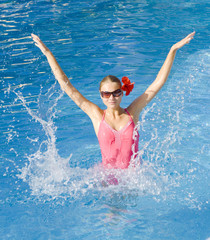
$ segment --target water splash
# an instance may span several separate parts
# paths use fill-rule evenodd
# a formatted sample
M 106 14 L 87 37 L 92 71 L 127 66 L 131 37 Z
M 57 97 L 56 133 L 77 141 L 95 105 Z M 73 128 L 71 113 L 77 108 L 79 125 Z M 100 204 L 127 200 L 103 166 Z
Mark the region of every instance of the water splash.
M 29 184 L 32 195 L 42 199 L 49 199 L 70 198 L 74 200 L 84 196 L 86 197 L 97 191 L 97 199 L 114 193 L 134 196 L 151 196 L 157 200 L 161 199 L 176 200 L 185 204 L 189 203 L 193 206 L 199 205 L 199 200 L 196 193 L 197 189 L 196 181 L 201 179 L 198 174 L 199 168 L 189 159 L 185 159 L 185 156 L 179 154 L 180 145 L 183 139 L 183 113 L 186 106 L 185 94 L 191 92 L 193 88 L 188 86 L 189 82 L 194 83 L 195 74 L 192 69 L 190 75 L 187 71 L 188 81 L 176 83 L 175 91 L 168 87 L 167 92 L 163 92 L 164 96 L 158 99 L 142 113 L 141 118 L 137 125 L 133 137 L 137 138 L 136 131 L 140 131 L 140 150 L 137 155 L 131 161 L 131 166 L 125 170 L 104 170 L 100 164 L 87 169 L 76 167 L 70 167 L 69 163 L 73 157 L 71 154 L 66 158 L 62 158 L 59 154 L 56 145 L 56 128 L 54 120 L 57 113 L 56 107 L 58 102 L 62 97 L 63 93 L 56 93 L 54 84 L 47 92 L 47 97 L 55 95 L 55 99 L 49 102 L 50 106 L 46 108 L 46 104 L 43 104 L 42 94 L 40 92 L 38 104 L 39 108 L 37 112 L 33 111 L 28 105 L 21 92 L 14 91 L 16 95 L 32 119 L 41 125 L 47 138 L 40 143 L 38 151 L 30 155 L 26 155 L 27 161 L 25 166 L 20 169 L 19 178 Z M 32 143 L 38 139 L 31 139 Z M 113 184 L 109 184 L 111 175 L 111 180 Z M 177 79 L 176 74 L 172 78 Z M 171 91 L 172 91 L 173 96 L 171 99 Z M 193 187 L 190 185 L 193 181 Z M 165 104 L 170 101 L 170 104 Z
M 46 115 L 48 119 L 44 120 L 41 116 L 41 112 L 44 111 L 41 108 L 42 104 L 40 102 L 41 95 L 40 93 L 38 102 L 39 106 L 39 111 L 35 112 L 28 106 L 26 101 L 21 92 L 14 92 L 32 119 L 41 125 L 47 138 L 40 143 L 38 150 L 34 154 L 26 155 L 27 161 L 25 166 L 21 168 L 18 177 L 29 184 L 33 196 L 46 199 L 66 198 L 70 197 L 76 199 L 82 196 L 80 195 L 90 194 L 90 191 L 98 191 L 102 195 L 112 192 L 120 193 L 124 192 L 126 195 L 128 192 L 141 195 L 146 194 L 159 195 L 162 187 L 162 183 L 152 168 L 151 164 L 145 163 L 140 166 L 136 161 L 135 165 L 135 169 L 131 167 L 127 170 L 104 170 L 100 164 L 87 169 L 76 167 L 72 169 L 69 165 L 69 161 L 71 161 L 72 153 L 68 158 L 63 158 L 60 156 L 56 147 L 56 127 L 54 123 L 56 112 L 55 108 L 59 100 L 64 95 L 61 92 L 55 100 L 51 107 L 49 107 Z M 118 184 L 110 184 L 110 175 L 117 179 Z M 54 87 L 53 85 L 47 93 L 48 99 L 52 94 Z M 29 138 L 30 142 L 36 142 L 39 140 Z M 140 123 L 138 123 L 135 130 L 139 130 Z

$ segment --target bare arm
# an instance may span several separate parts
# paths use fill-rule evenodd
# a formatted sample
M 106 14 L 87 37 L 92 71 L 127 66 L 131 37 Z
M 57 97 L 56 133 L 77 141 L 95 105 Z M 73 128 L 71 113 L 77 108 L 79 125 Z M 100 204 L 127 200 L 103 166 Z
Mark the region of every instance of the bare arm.
M 33 34 L 31 34 L 36 46 L 38 47 L 47 58 L 49 64 L 53 72 L 61 87 L 74 102 L 92 119 L 97 117 L 98 114 L 101 110 L 98 106 L 88 100 L 73 86 L 59 65 L 53 54 L 51 52 L 39 38 L 39 37 Z
M 195 35 L 195 31 L 177 43 L 172 46 L 163 65 L 160 70 L 154 82 L 148 87 L 144 93 L 133 101 L 128 108 L 133 116 L 138 122 L 139 115 L 140 113 L 143 109 L 156 95 L 165 83 L 168 77 L 175 58 L 176 52 L 179 49 L 192 40 L 194 35 Z

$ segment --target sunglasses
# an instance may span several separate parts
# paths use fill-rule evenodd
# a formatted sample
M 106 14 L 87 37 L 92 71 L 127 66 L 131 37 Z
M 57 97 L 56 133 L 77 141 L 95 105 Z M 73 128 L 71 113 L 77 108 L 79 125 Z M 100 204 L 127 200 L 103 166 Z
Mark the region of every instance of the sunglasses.
M 100 91 L 102 98 L 108 98 L 112 95 L 114 97 L 118 97 L 122 95 L 122 90 L 120 89 L 118 89 L 112 92 L 102 91 L 101 92 Z

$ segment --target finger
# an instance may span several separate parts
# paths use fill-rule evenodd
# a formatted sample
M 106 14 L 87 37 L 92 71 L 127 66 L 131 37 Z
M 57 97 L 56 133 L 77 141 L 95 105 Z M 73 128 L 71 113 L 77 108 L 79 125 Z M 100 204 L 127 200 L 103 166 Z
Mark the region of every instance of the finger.
M 37 42 L 37 38 L 36 40 L 35 37 L 32 37 L 32 40 L 35 42 Z
M 35 41 L 40 41 L 39 37 L 37 35 L 33 34 L 31 34 L 32 37 L 34 41 L 37 40 Z
M 191 41 L 193 38 L 193 36 L 190 36 L 188 39 L 188 41 Z
M 40 45 L 41 41 L 40 39 L 33 38 L 33 40 L 36 44 Z
M 193 35 L 194 36 L 195 35 L 195 31 L 191 33 L 187 36 L 189 36 Z
M 32 33 L 31 35 L 33 39 L 37 38 L 38 36 Z
M 192 39 L 193 39 L 194 35 L 195 35 L 195 31 L 193 32 L 186 37 Z

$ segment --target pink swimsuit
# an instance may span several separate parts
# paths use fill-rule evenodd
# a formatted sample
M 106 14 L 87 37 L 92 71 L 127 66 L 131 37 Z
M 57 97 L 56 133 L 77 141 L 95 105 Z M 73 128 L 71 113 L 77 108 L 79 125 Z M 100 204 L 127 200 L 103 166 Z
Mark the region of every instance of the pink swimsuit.
M 135 142 L 135 153 L 139 152 L 138 151 L 139 134 L 137 132 L 137 138 L 134 142 L 133 137 L 133 133 L 135 126 L 134 122 L 127 109 L 125 109 L 126 113 L 130 116 L 130 120 L 129 121 L 122 129 L 118 131 L 113 129 L 105 120 L 105 111 L 99 128 L 98 137 L 102 155 L 102 162 L 103 166 L 109 169 L 113 168 L 118 169 L 123 169 L 128 168 L 133 153 L 132 150 L 132 146 Z

